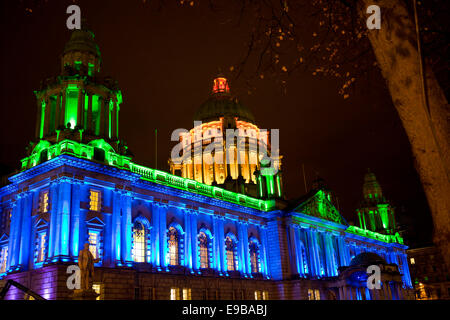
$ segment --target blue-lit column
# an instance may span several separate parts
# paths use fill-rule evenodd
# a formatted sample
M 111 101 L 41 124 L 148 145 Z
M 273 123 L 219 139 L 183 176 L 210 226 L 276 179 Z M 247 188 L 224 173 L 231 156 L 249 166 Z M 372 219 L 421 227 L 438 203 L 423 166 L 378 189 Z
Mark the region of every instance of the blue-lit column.
M 241 263 L 242 268 L 241 270 L 245 277 L 247 277 L 251 276 L 251 270 L 249 253 L 248 238 L 248 230 L 247 223 L 244 221 L 240 220 L 238 223 L 238 233 L 240 246 L 240 250 L 242 259 L 239 261 L 242 261 L 242 265 Z
M 300 225 L 299 232 L 299 239 L 303 242 L 305 253 L 305 257 L 303 258 L 302 256 L 302 259 L 306 259 L 306 261 L 304 262 L 307 266 L 307 273 L 304 271 L 303 264 L 302 267 L 303 273 L 306 277 L 307 274 L 310 276 L 314 275 L 314 269 L 313 264 L 311 259 L 312 257 L 312 253 L 310 247 L 310 240 L 308 234 L 309 228 L 303 225 Z
M 48 261 L 52 261 L 57 254 L 56 248 L 59 243 L 57 233 L 58 227 L 57 229 L 58 223 L 58 211 L 59 195 L 58 197 L 59 189 L 59 183 L 55 180 L 50 183 L 50 196 L 49 203 L 51 208 L 50 213 L 49 236 L 48 249 L 48 253 L 47 257 Z
M 399 253 L 399 259 L 401 259 L 402 263 L 402 267 L 403 281 L 408 288 L 412 288 L 411 276 L 410 275 L 408 262 L 406 253 Z
M 304 277 L 305 275 L 304 265 L 305 261 L 303 261 L 304 258 L 302 254 L 302 245 L 300 233 L 301 233 L 301 228 L 300 226 L 296 226 L 296 228 L 294 230 L 294 235 L 297 251 L 298 268 L 298 272 L 301 277 Z
M 16 196 L 16 204 L 13 209 L 11 217 L 11 227 L 10 227 L 12 231 L 9 240 L 10 245 L 8 253 L 9 264 L 12 270 L 16 269 L 19 265 L 20 238 L 20 235 L 22 231 L 22 225 L 21 227 L 22 222 L 23 202 L 23 194 L 21 193 Z
M 24 270 L 28 268 L 30 257 L 30 249 L 31 241 L 30 237 L 32 233 L 31 230 L 31 217 L 32 205 L 33 193 L 28 191 L 23 192 L 23 206 L 22 211 L 21 234 L 20 239 L 19 262 L 20 268 Z
M 122 212 L 121 227 L 121 251 L 122 263 L 131 267 L 132 263 L 132 220 L 131 213 L 132 215 L 131 200 L 131 194 L 128 192 L 123 192 L 121 195 L 121 208 Z
M 152 261 L 153 267 L 155 267 L 159 270 L 161 266 L 160 257 L 160 242 L 159 235 L 160 237 L 159 226 L 159 217 L 158 206 L 159 206 L 156 202 L 152 202 L 151 205 L 152 222 L 151 237 L 152 257 Z
M 184 247 L 184 256 L 185 260 L 184 264 L 191 272 L 192 273 L 193 272 L 192 259 L 192 244 L 190 228 L 191 220 L 191 216 L 189 210 L 185 209 L 182 209 L 184 218 L 184 227 L 185 233 L 184 238 L 185 236 Z
M 15 207 L 14 205 L 11 220 L 10 227 L 11 233 L 9 241 L 9 248 L 8 255 L 9 265 L 12 270 L 18 267 L 19 263 L 20 238 L 21 234 L 21 225 L 23 206 L 23 194 L 18 194 L 16 197 Z
M 299 273 L 300 266 L 299 268 L 298 250 L 297 245 L 295 237 L 295 226 L 291 224 L 289 224 L 287 228 L 288 230 L 288 244 L 289 252 L 291 263 L 290 262 L 291 268 L 291 273 L 294 275 L 300 274 Z
M 117 189 L 112 192 L 112 219 L 111 217 L 112 223 L 112 233 L 111 238 L 112 246 L 111 255 L 116 264 L 120 266 L 121 264 L 121 211 L 122 213 L 121 204 L 121 193 Z
M 159 224 L 159 229 L 160 251 L 160 259 L 161 267 L 162 269 L 167 271 L 167 247 L 168 249 L 167 242 L 167 210 L 168 206 L 163 204 L 159 204 L 158 206 Z M 179 236 L 182 237 L 181 233 Z
M 335 257 L 336 252 L 335 251 L 333 242 L 334 242 L 333 236 L 331 232 L 328 232 L 327 235 L 329 258 L 330 265 L 329 269 L 330 273 L 330 276 L 336 276 L 337 274 L 337 269 Z
M 191 217 L 191 222 L 189 230 L 191 234 L 190 236 L 191 238 L 192 264 L 193 271 L 199 273 L 198 256 L 198 245 L 197 240 L 198 228 L 197 224 L 198 216 L 198 212 L 193 210 L 190 211 Z
M 213 263 L 214 263 L 212 267 L 219 272 L 220 275 L 222 275 L 221 261 L 220 258 L 220 243 L 224 241 L 220 241 L 220 234 L 217 217 L 214 214 L 212 218 L 213 222 Z
M 83 248 L 80 248 L 80 203 L 81 199 L 80 199 L 82 191 L 81 192 L 81 187 L 83 183 L 82 181 L 74 180 L 72 188 L 73 191 L 72 196 L 71 223 L 70 221 L 70 256 L 73 261 L 77 261 L 79 252 Z
M 16 236 L 17 231 L 17 227 L 14 226 L 17 224 L 16 218 L 17 212 L 17 207 L 19 204 L 19 202 L 16 195 L 16 199 L 12 201 L 11 207 L 12 209 L 11 213 L 10 230 L 9 238 L 8 243 L 8 249 L 7 266 L 6 270 L 10 270 L 8 269 L 15 264 L 14 258 L 12 256 L 12 252 L 14 252 L 14 240 Z
M 331 245 L 329 241 L 329 233 L 326 231 L 321 233 L 323 241 L 324 246 L 325 262 L 325 274 L 328 276 L 332 276 L 332 258 L 330 245 Z
M 71 180 L 66 177 L 62 177 L 59 181 L 59 187 L 58 202 L 56 216 L 56 224 L 55 241 L 56 239 L 54 257 L 62 257 L 64 260 L 69 258 L 69 237 L 70 229 L 69 231 L 70 219 L 71 193 Z
M 219 245 L 219 257 L 221 265 L 221 269 L 224 275 L 225 274 L 227 273 L 227 266 L 225 258 L 225 246 L 224 225 L 224 217 L 222 216 L 218 216 L 218 223 L 219 239 L 218 237 Z
M 114 231 L 115 230 L 113 222 L 113 212 L 103 212 L 104 221 L 103 236 L 103 243 L 102 266 L 115 267 L 115 255 L 113 254 L 114 250 L 114 244 L 112 240 Z M 114 192 L 110 189 L 103 189 L 103 204 L 110 204 L 110 206 L 114 206 Z
M 266 226 L 264 225 L 260 225 L 259 228 L 259 232 L 261 240 L 261 265 L 262 269 L 261 271 L 264 276 L 268 278 L 269 276 L 268 264 L 267 243 L 267 237 Z
M 337 241 L 338 241 L 339 252 L 340 266 L 347 266 L 350 264 L 347 262 L 348 258 L 348 253 L 347 249 L 345 245 L 345 241 L 343 235 L 338 235 Z
M 317 244 L 316 231 L 311 228 L 309 229 L 308 230 L 308 237 L 311 253 L 311 264 L 313 267 L 313 274 L 316 276 L 320 276 L 320 265 L 317 247 Z

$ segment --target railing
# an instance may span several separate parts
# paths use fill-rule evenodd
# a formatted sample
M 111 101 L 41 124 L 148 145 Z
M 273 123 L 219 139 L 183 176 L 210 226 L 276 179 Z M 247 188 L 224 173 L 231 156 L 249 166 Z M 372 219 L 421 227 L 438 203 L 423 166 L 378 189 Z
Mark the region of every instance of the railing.
M 17 288 L 30 296 L 31 296 L 36 300 L 47 300 L 32 290 L 13 280 L 9 279 L 6 284 L 0 292 L 0 300 L 4 300 L 5 297 L 11 286 L 11 285 L 16 287 Z

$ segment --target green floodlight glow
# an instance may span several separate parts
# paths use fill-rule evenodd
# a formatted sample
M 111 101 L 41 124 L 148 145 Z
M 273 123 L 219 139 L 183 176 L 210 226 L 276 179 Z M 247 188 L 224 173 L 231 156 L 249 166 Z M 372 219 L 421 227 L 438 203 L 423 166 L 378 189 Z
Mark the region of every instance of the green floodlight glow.
M 44 98 L 41 103 L 41 112 L 40 131 L 39 138 L 41 139 L 43 138 L 44 124 L 45 116 L 45 112 L 46 104 Z
M 270 211 L 275 209 L 275 200 L 265 200 L 254 198 L 249 196 L 208 185 L 189 179 L 173 175 L 166 172 L 153 169 L 136 164 L 132 162 L 130 157 L 123 156 L 115 153 L 113 148 L 103 139 L 99 139 L 90 142 L 89 145 L 70 140 L 65 140 L 61 141 L 56 144 L 45 147 L 42 144 L 42 150 L 48 150 L 48 160 L 63 154 L 66 154 L 80 158 L 89 160 L 93 159 L 95 147 L 105 150 L 105 159 L 109 165 L 116 167 L 120 169 L 127 170 L 140 175 L 142 179 L 153 183 L 160 184 L 210 197 L 248 207 L 263 211 Z M 39 153 L 34 153 L 28 157 L 21 160 L 22 166 L 22 171 L 38 165 L 40 162 Z
M 65 125 L 70 122 L 71 128 L 72 129 L 74 129 L 77 123 L 77 119 L 78 99 L 78 95 L 79 89 L 78 89 L 76 84 L 69 84 L 66 91 L 65 112 L 65 121 L 64 125 Z
M 387 235 L 364 229 L 354 226 L 349 226 L 346 231 L 350 233 L 374 239 L 380 241 L 388 243 L 395 243 L 404 244 L 403 239 L 399 234 L 398 232 L 394 235 Z

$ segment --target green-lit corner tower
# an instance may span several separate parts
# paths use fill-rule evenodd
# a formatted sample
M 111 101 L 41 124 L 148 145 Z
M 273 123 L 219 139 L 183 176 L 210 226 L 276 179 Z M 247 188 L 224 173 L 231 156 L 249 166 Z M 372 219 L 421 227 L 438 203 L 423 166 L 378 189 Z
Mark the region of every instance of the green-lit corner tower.
M 379 233 L 392 235 L 396 233 L 396 226 L 394 209 L 383 195 L 381 186 L 378 182 L 374 173 L 369 170 L 365 175 L 363 187 L 363 194 L 364 198 L 359 209 L 356 210 L 359 218 L 360 226 L 363 229 L 374 231 Z
M 94 34 L 84 26 L 83 28 L 72 32 L 70 39 L 65 45 L 61 59 L 61 72 L 59 76 L 47 79 L 35 93 L 37 101 L 37 114 L 35 138 L 28 149 L 28 156 L 22 164 L 22 169 L 29 168 L 52 157 L 48 153 L 49 146 L 68 140 L 95 147 L 100 150 L 94 155 L 101 160 L 102 156 L 101 151 L 110 151 L 122 155 L 127 155 L 127 148 L 119 139 L 119 112 L 123 97 L 116 81 L 109 77 L 100 77 L 102 62 L 100 50 L 94 39 Z

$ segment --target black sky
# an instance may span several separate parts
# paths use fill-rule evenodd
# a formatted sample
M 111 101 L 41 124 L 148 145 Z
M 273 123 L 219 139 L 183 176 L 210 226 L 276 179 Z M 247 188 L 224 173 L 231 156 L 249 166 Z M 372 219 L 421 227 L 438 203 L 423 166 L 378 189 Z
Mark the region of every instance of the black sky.
M 324 178 L 338 197 L 341 211 L 347 220 L 356 222 L 355 210 L 362 197 L 363 177 L 368 168 L 375 172 L 385 195 L 397 209 L 397 218 L 410 226 L 410 243 L 414 245 L 428 242 L 431 238 L 431 218 L 424 194 L 414 166 L 409 144 L 384 82 L 379 73 L 375 73 L 345 101 L 338 93 L 339 84 L 331 79 L 313 77 L 310 73 L 300 73 L 289 78 L 287 94 L 283 94 L 279 87 L 270 80 L 257 81 L 255 91 L 250 96 L 241 80 L 231 82 L 231 91 L 254 112 L 260 128 L 279 128 L 285 186 L 289 198 L 301 196 L 304 192 L 301 168 L 305 164 L 307 182 L 311 183 L 317 173 Z M 212 79 L 221 67 L 225 71 L 245 53 L 249 26 L 244 23 L 239 26 L 228 23 L 225 15 L 211 13 L 208 8 L 170 6 L 158 11 L 155 7 L 141 1 L 111 1 L 76 1 L 94 33 L 102 54 L 104 74 L 110 75 L 119 81 L 124 99 L 120 115 L 120 137 L 127 141 L 137 163 L 154 167 L 154 130 L 158 128 L 158 169 L 168 170 L 167 160 L 174 142 L 170 142 L 170 133 L 177 128 L 191 128 L 193 113 L 209 95 Z M 1 20 L 2 58 L 0 125 L 0 163 L 4 172 L 19 167 L 19 160 L 25 156 L 25 147 L 34 137 L 36 104 L 33 92 L 45 78 L 58 75 L 60 71 L 60 54 L 71 33 L 66 27 L 66 8 L 72 1 L 33 1 L 25 5 L 19 1 L 2 2 Z

